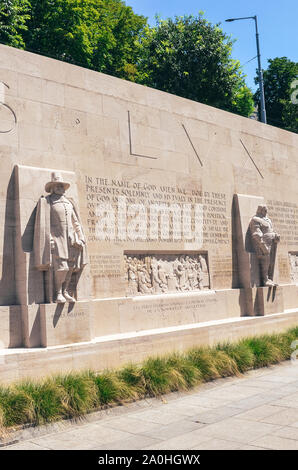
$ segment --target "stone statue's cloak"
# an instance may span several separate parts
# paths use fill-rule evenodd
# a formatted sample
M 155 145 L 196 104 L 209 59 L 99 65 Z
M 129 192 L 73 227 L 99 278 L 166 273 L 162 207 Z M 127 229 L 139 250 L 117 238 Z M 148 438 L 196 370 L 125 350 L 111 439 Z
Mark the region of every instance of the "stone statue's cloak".
M 270 252 L 271 246 L 275 237 L 275 233 L 273 229 L 272 223 L 270 219 L 266 217 L 260 217 L 256 215 L 252 217 L 249 226 L 246 236 L 245 245 L 246 251 L 253 253 L 259 253 L 258 246 L 258 240 L 263 240 L 264 244 L 268 249 L 268 253 Z
M 42 196 L 39 200 L 37 206 L 34 230 L 33 248 L 34 260 L 34 265 L 37 270 L 45 271 L 49 269 L 51 265 L 51 249 L 50 238 L 51 234 L 50 221 L 51 205 L 50 200 L 50 196 Z M 88 262 L 88 258 L 86 244 L 84 244 L 82 250 L 80 258 L 80 268 L 83 268 Z M 82 228 L 82 226 L 76 206 L 74 202 L 71 198 L 66 198 L 72 203 L 74 211 Z

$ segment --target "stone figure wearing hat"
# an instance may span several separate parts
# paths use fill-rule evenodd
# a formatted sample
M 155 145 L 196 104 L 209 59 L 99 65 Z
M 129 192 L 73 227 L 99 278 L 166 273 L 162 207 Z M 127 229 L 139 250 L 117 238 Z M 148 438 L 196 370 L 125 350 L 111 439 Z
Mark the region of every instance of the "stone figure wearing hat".
M 280 241 L 280 237 L 273 229 L 272 221 L 267 217 L 267 206 L 258 206 L 258 208 L 255 216 L 253 216 L 250 222 L 249 227 L 251 246 L 251 251 L 255 253 L 259 264 L 261 285 L 264 286 L 271 286 L 275 285 L 272 279 L 273 275 L 274 260 L 277 243 Z
M 53 268 L 57 303 L 75 302 L 75 298 L 69 291 L 69 287 L 71 279 L 73 273 L 82 270 L 87 261 L 87 255 L 84 235 L 78 212 L 74 203 L 70 198 L 66 198 L 65 192 L 71 185 L 64 181 L 60 173 L 52 173 L 50 182 L 45 185 L 45 191 L 51 194 L 45 197 L 41 197 L 38 203 L 37 208 L 34 232 L 34 241 L 33 246 L 35 267 L 43 272 Z

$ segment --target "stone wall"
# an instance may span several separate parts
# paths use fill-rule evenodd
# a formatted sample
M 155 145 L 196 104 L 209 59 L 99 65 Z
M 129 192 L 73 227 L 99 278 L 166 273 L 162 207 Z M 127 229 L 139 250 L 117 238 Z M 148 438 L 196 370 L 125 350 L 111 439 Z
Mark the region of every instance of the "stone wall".
M 194 303 L 179 317 L 178 312 L 165 314 L 174 325 L 247 314 L 240 305 L 242 293 L 229 290 L 242 287 L 236 256 L 236 230 L 233 219 L 233 194 L 253 196 L 266 202 L 275 229 L 281 236 L 276 258 L 275 279 L 281 284 L 297 284 L 298 234 L 298 200 L 297 195 L 298 135 L 195 102 L 72 65 L 23 51 L 0 45 L 0 163 L 1 167 L 0 206 L 0 258 L 1 264 L 0 303 L 5 321 L 5 346 L 30 344 L 30 324 L 36 328 L 35 316 L 22 312 L 23 341 L 19 333 L 9 340 L 9 330 L 17 330 L 18 314 L 8 306 L 43 303 L 43 297 L 29 295 L 33 288 L 42 291 L 42 278 L 32 274 L 30 287 L 32 232 L 36 203 L 53 170 L 59 171 L 70 178 L 86 236 L 90 262 L 84 276 L 82 299 L 95 299 L 85 339 L 101 334 L 127 330 L 126 326 L 118 327 L 127 314 L 131 324 L 148 320 L 148 327 L 161 325 L 156 320 L 182 302 L 170 298 L 173 292 L 185 296 L 189 290 L 188 304 Z M 138 280 L 139 286 L 134 292 L 130 283 L 129 257 L 142 265 Z M 179 268 L 201 273 L 201 277 L 183 284 L 179 276 Z M 167 281 L 154 288 L 152 258 L 163 276 L 167 273 Z M 145 295 L 144 304 L 135 303 L 133 312 L 121 298 Z M 34 345 L 47 345 L 44 326 Z M 168 300 L 147 300 L 151 294 L 169 295 Z M 199 256 L 204 259 L 204 268 L 197 265 Z M 291 293 L 291 309 L 297 305 Z M 223 289 L 228 292 L 220 294 L 213 292 Z M 255 207 L 246 217 L 254 216 Z M 198 310 L 198 301 L 203 308 Z
M 231 210 L 233 194 L 239 193 L 264 197 L 276 230 L 282 234 L 277 263 L 280 283 L 293 282 L 290 254 L 298 253 L 297 151 L 298 136 L 285 131 L 175 96 L 71 65 L 1 45 L 0 50 L 0 73 L 2 104 L 0 110 L 1 180 L 0 197 L 2 220 L 0 235 L 3 274 L 0 289 L 0 304 L 15 304 L 15 293 L 12 286 L 10 268 L 14 256 L 10 236 L 14 228 L 10 207 L 13 190 L 11 180 L 13 169 L 16 164 L 75 172 L 76 177 L 81 215 L 87 236 L 94 298 L 126 295 L 124 250 L 138 253 L 151 252 L 165 254 L 196 250 L 208 253 L 211 286 L 216 289 L 237 287 L 237 272 L 233 271 Z M 174 231 L 171 214 L 168 237 L 166 224 L 150 234 L 150 206 L 160 203 L 180 211 L 186 220 L 180 231 Z M 198 209 L 197 222 L 198 234 L 194 233 L 195 205 Z M 107 214 L 103 213 L 103 203 L 107 204 Z M 188 215 L 193 227 L 187 225 Z

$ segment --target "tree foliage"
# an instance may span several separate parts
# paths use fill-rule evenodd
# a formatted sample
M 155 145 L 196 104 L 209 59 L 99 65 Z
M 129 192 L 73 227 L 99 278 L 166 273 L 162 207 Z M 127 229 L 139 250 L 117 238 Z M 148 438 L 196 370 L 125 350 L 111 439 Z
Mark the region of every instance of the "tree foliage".
M 173 19 L 161 20 L 157 17 L 157 23 L 155 27 L 151 28 L 147 26 L 146 33 L 141 40 L 138 81 L 146 85 L 220 108 L 247 116 L 253 112 L 253 100 L 251 91 L 246 87 L 244 78 L 239 61 L 233 60 L 231 56 L 233 42 L 230 37 L 226 36 L 218 25 L 211 25 L 200 13 L 198 17 L 190 16 L 177 17 Z
M 28 28 L 24 35 L 24 39 L 27 49 L 62 60 L 77 64 L 123 78 L 133 79 L 135 73 L 136 53 L 135 42 L 140 38 L 147 20 L 142 16 L 135 14 L 131 7 L 126 6 L 122 0 L 31 0 L 30 18 L 27 22 Z
M 253 101 L 251 91 L 247 88 L 239 61 L 233 60 L 231 56 L 233 41 L 223 33 L 219 25 L 212 25 L 200 13 L 198 17 L 187 16 L 164 20 L 157 19 L 156 26 L 150 28 L 145 17 L 138 15 L 122 0 L 0 0 L 0 42 L 89 68 L 115 76 L 133 81 L 246 116 L 250 115 L 253 110 Z
M 27 28 L 26 22 L 29 18 L 29 9 L 30 5 L 27 0 L 0 0 L 0 42 L 13 47 L 24 48 L 25 44 L 24 42 L 23 35 Z
M 298 79 L 298 63 L 290 60 L 286 57 L 281 57 L 268 60 L 269 66 L 263 73 L 264 81 L 265 101 L 268 124 L 286 129 L 287 130 L 298 133 L 298 104 L 294 104 L 291 100 L 291 95 L 294 91 L 291 86 L 295 79 Z M 255 98 L 256 104 L 259 100 L 259 91 L 256 91 Z M 256 77 L 254 82 L 258 83 L 258 78 Z

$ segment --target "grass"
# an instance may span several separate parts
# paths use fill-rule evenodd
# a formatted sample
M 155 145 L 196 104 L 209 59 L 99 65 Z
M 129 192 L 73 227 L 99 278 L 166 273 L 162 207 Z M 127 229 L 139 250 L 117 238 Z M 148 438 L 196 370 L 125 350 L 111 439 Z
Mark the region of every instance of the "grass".
M 4 435 L 11 428 L 25 424 L 36 425 L 48 423 L 67 418 L 76 418 L 105 407 L 132 401 L 150 396 L 155 396 L 179 390 L 186 390 L 202 383 L 222 377 L 240 375 L 253 368 L 268 366 L 290 358 L 293 351 L 290 344 L 298 338 L 298 326 L 278 334 L 270 334 L 246 338 L 234 343 L 227 342 L 218 344 L 212 347 L 202 346 L 193 348 L 183 353 L 174 353 L 163 356 L 151 357 L 145 360 L 143 364 L 130 364 L 118 370 L 107 370 L 103 372 L 86 371 L 54 376 L 40 380 L 27 380 L 7 386 L 0 386 L 0 434 Z

